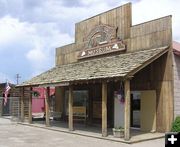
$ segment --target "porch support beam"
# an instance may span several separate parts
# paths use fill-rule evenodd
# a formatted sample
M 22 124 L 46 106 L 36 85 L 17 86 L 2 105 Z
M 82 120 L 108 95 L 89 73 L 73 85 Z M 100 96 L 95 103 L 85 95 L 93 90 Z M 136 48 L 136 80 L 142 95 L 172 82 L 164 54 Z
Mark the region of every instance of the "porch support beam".
M 71 86 L 69 86 L 69 98 L 68 103 L 69 113 L 68 117 L 69 117 L 68 121 L 69 125 L 69 131 L 73 131 L 74 130 L 73 127 L 73 87 Z
M 20 100 L 21 104 L 21 122 L 24 122 L 24 87 L 22 87 L 21 92 L 21 96 Z
M 107 83 L 106 82 L 102 82 L 102 136 L 105 137 L 107 136 Z
M 125 118 L 124 121 L 125 119 L 124 125 L 125 125 L 124 129 L 125 133 L 124 131 L 125 135 L 124 133 L 125 137 L 125 140 L 129 140 L 130 138 L 130 80 L 126 80 L 125 82 L 125 86 L 123 87 L 125 87 L 124 92 L 125 90 L 125 116 L 124 114 Z
M 32 87 L 30 87 L 30 91 L 29 100 L 29 122 L 31 125 L 32 121 Z
M 45 105 L 46 119 L 46 126 L 49 127 L 50 125 L 50 121 L 49 120 L 50 116 L 49 107 L 49 101 L 50 93 L 50 89 L 48 86 L 46 89 Z

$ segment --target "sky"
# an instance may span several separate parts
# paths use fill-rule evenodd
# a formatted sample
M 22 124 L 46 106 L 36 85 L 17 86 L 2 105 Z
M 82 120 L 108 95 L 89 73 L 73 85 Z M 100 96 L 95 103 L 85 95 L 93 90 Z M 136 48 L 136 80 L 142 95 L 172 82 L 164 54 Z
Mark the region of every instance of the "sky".
M 168 15 L 172 15 L 173 29 L 173 40 L 180 42 L 180 0 L 0 0 L 0 71 L 0 83 L 8 81 L 16 84 L 16 74 L 20 74 L 21 78 L 19 80 L 20 83 L 29 79 L 55 66 L 55 48 L 74 42 L 74 35 L 75 23 L 92 16 L 106 11 L 126 3 L 132 2 L 132 21 L 133 25 Z

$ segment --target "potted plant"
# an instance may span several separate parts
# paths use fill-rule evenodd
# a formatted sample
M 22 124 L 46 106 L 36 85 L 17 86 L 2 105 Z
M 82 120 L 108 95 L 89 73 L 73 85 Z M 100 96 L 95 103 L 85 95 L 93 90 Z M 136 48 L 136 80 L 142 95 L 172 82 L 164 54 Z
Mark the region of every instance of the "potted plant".
M 119 138 L 123 138 L 124 136 L 124 128 L 120 126 L 121 127 L 117 127 L 113 128 L 113 136 Z

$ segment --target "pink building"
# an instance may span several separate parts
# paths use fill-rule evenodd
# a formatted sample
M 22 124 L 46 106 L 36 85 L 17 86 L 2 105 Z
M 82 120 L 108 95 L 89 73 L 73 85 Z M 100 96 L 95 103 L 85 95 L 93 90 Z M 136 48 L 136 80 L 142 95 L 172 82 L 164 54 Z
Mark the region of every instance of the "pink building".
M 40 113 L 44 112 L 45 108 L 45 100 L 44 102 L 45 96 L 45 89 L 42 87 L 35 87 L 37 88 L 33 88 L 34 94 L 34 96 L 32 98 L 32 113 Z M 53 89 L 52 87 L 50 90 L 50 95 L 54 95 L 55 91 L 54 87 Z

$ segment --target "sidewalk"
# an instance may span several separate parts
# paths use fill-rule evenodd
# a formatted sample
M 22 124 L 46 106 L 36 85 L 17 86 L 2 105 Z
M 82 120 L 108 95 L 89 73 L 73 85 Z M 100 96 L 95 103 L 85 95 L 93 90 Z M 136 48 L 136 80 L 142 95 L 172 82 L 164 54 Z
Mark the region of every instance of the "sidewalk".
M 164 138 L 154 140 L 131 144 L 125 144 L 120 142 L 116 142 L 107 140 L 100 139 L 89 137 L 82 136 L 74 134 L 65 133 L 56 131 L 34 127 L 29 127 L 31 126 L 17 124 L 13 125 L 14 121 L 13 123 L 8 119 L 0 118 L 0 147 L 51 147 L 49 146 L 56 147 L 94 147 L 98 146 L 109 147 L 164 147 Z
M 11 117 L 7 116 L 2 116 L 4 117 L 0 117 L 0 125 L 10 125 L 16 123 L 16 124 L 18 123 L 14 122 L 11 121 Z

